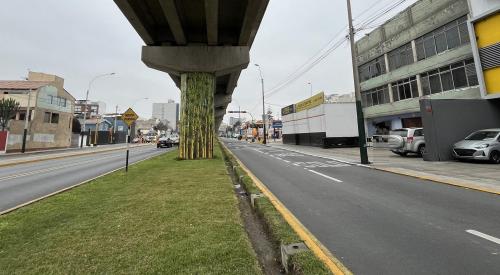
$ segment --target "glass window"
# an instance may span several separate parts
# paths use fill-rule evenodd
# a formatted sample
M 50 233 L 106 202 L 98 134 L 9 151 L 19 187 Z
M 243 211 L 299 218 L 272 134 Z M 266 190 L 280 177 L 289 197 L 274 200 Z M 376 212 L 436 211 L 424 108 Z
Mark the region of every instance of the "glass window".
M 392 70 L 398 69 L 399 68 L 413 63 L 414 62 L 413 57 L 413 53 L 411 45 L 411 43 L 408 43 L 388 53 L 389 68 Z
M 441 72 L 441 79 L 443 90 L 443 91 L 447 91 L 452 90 L 454 89 L 452 76 L 450 71 L 448 69 L 447 71 Z
M 458 27 L 459 28 L 459 32 L 461 44 L 464 44 L 470 42 L 470 38 L 467 25 L 466 22 L 462 22 L 464 23 L 460 23 Z
M 424 47 L 426 58 L 436 55 L 436 51 L 435 46 L 434 39 L 432 35 L 432 34 L 430 35 L 426 35 L 424 38 Z
M 442 30 L 439 30 L 439 31 L 435 33 L 435 37 L 436 49 L 437 53 L 440 53 L 446 50 L 447 50 L 447 42 L 445 34 Z
M 465 69 L 469 86 L 474 86 L 478 85 L 478 81 L 475 67 L 474 63 L 472 59 L 465 61 Z
M 413 79 L 410 83 L 412 91 L 412 97 L 419 97 L 418 89 L 418 85 L 416 79 L 414 81 Z
M 359 71 L 360 81 L 365 81 L 372 78 L 379 76 L 386 73 L 385 60 L 383 56 L 380 57 L 375 59 L 367 63 L 362 65 L 359 67 Z
M 429 78 L 427 74 L 422 74 L 421 77 L 422 90 L 424 95 L 430 95 L 431 93 L 429 81 Z
M 439 74 L 435 74 L 433 75 L 429 75 L 429 80 L 431 91 L 432 94 L 437 93 L 443 92 L 442 91 L 441 84 Z
M 52 113 L 51 119 L 51 123 L 56 124 L 58 124 L 59 120 L 59 114 L 55 113 Z
M 454 69 L 452 71 L 454 85 L 456 89 L 464 87 L 468 86 L 467 85 L 467 80 L 464 67 L 460 68 Z
M 394 101 L 398 101 L 400 100 L 398 91 L 398 87 L 397 84 L 393 84 L 392 87 L 393 99 Z
M 454 26 L 450 28 L 447 27 L 446 34 L 446 38 L 448 46 L 448 49 L 452 49 L 458 47 L 460 44 L 460 38 L 458 32 L 458 27 L 456 26 Z

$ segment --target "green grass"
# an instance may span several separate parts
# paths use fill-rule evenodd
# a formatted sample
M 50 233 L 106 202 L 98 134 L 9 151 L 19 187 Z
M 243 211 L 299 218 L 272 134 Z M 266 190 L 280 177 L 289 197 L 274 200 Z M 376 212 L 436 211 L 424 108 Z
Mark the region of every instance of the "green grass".
M 123 172 L 117 172 L 86 184 L 71 191 L 55 196 L 0 217 L 0 274 L 38 274 L 42 273 L 63 274 L 98 273 L 142 274 L 146 273 L 179 274 L 262 274 L 244 229 L 230 179 L 227 174 L 218 146 L 214 151 L 216 158 L 211 160 L 176 161 L 177 151 L 131 166 L 128 175 Z
M 267 197 L 263 197 L 255 200 L 255 210 L 265 223 L 273 240 L 278 249 L 279 245 L 297 243 L 302 241 L 301 239 Z M 289 260 L 290 268 L 299 274 L 310 275 L 326 275 L 331 273 L 324 263 L 317 258 L 310 250 L 293 255 Z M 234 170 L 236 177 L 239 178 L 242 176 L 242 186 L 250 193 L 260 193 L 259 189 L 253 181 L 239 165 L 235 157 L 224 149 L 223 150 L 225 159 L 231 167 L 236 166 Z

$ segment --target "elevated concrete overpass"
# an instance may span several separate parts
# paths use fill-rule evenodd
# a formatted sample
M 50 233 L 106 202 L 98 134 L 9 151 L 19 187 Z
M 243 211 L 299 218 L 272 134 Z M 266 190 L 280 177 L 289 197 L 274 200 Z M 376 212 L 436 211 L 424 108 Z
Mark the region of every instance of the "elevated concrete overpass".
M 196 142 L 213 138 L 200 135 L 191 140 L 191 135 L 198 135 L 200 131 L 214 131 L 221 123 L 242 70 L 249 65 L 249 52 L 268 4 L 269 0 L 114 0 L 117 5 L 146 44 L 142 50 L 142 60 L 148 67 L 167 72 L 181 90 L 181 146 L 197 146 Z M 204 153 L 192 148 L 184 148 L 187 157 L 181 151 L 181 157 L 190 158 L 205 157 Z M 207 116 L 214 117 L 209 128 L 197 124 Z M 213 105 L 213 113 L 209 110 L 204 110 L 206 104 Z M 200 94 L 204 98 L 208 98 L 208 102 L 199 103 Z M 207 153 L 211 156 L 210 144 L 206 144 Z M 199 118 L 193 118 L 194 113 L 198 114 Z M 187 142 L 183 144 L 182 138 Z

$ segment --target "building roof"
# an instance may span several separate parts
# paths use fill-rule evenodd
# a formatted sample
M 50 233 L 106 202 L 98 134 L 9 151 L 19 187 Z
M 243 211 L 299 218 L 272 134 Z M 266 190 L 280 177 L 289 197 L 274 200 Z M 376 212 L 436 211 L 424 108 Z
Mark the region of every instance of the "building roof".
M 4 81 L 0 80 L 0 89 L 9 90 L 20 90 L 37 89 L 46 85 L 50 84 L 50 82 L 40 81 L 25 81 L 21 80 L 17 81 Z

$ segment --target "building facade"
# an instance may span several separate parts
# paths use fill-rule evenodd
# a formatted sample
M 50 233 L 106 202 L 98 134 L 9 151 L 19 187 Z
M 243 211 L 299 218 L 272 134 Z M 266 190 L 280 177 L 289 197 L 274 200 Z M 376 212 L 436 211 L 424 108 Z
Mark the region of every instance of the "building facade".
M 404 127 L 422 127 L 420 99 L 480 99 L 481 95 L 478 82 L 468 28 L 469 9 L 467 0 L 420 0 L 356 42 L 357 56 L 363 107 L 369 136 L 388 130 Z
M 168 103 L 153 103 L 152 108 L 153 108 L 152 115 L 152 119 L 158 119 L 165 124 L 171 129 L 175 131 L 177 130 L 177 123 L 179 120 L 179 104 L 172 100 L 168 100 Z
M 81 118 L 83 118 L 83 114 L 85 113 L 87 119 L 93 118 L 106 113 L 106 104 L 103 102 L 99 101 L 81 100 L 77 100 L 75 103 L 75 115 Z
M 28 125 L 26 143 L 26 151 L 60 148 L 66 148 L 71 146 L 72 130 L 72 124 L 75 98 L 68 92 L 64 88 L 64 79 L 54 75 L 34 72 L 30 72 L 26 81 L 0 81 L 0 98 L 12 98 L 20 103 L 20 110 L 10 122 L 9 129 L 9 134 L 7 142 L 7 152 L 16 152 L 21 150 L 26 116 L 28 116 Z M 29 115 L 27 111 L 29 105 Z

